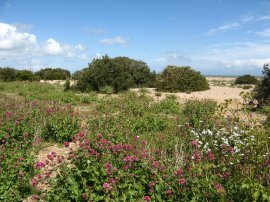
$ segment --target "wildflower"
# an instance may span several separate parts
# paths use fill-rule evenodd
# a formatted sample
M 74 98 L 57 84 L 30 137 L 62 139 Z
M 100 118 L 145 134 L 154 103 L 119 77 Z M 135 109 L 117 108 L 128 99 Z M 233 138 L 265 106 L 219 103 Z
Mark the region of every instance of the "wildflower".
M 154 181 L 150 181 L 152 182 L 149 182 L 148 186 L 151 188 L 153 188 L 155 186 L 155 182 Z
M 181 185 L 185 185 L 186 184 L 186 180 L 182 178 L 181 178 L 178 180 Z
M 180 178 L 183 174 L 183 171 L 180 167 L 177 171 L 176 175 L 180 176 Z
M 211 150 L 208 150 L 207 153 L 208 159 L 211 161 L 215 160 L 215 157 Z
M 34 178 L 33 180 L 32 178 L 31 185 L 34 187 L 36 187 L 38 183 L 38 180 Z
M 69 147 L 69 142 L 64 142 L 64 147 Z
M 167 168 L 163 165 L 161 165 L 159 169 L 161 170 L 159 171 L 163 171 Z
M 17 159 L 20 161 L 23 161 L 24 159 L 25 158 L 21 157 Z
M 138 140 L 140 136 L 134 136 L 133 140 L 134 138 L 134 141 L 137 141 Z
M 193 140 L 191 144 L 193 145 L 191 146 L 195 146 L 193 147 L 197 148 L 199 147 L 199 145 L 198 141 L 194 140 Z
M 150 196 L 145 196 L 144 199 L 144 201 L 149 202 L 151 200 Z
M 172 196 L 173 192 L 172 190 L 168 190 L 167 189 L 166 194 L 170 196 L 171 194 Z
M 48 154 L 47 157 L 49 160 L 53 161 L 54 157 L 52 154 Z
M 217 183 L 216 182 L 215 187 L 217 191 L 217 193 L 221 194 L 225 194 L 225 190 L 221 184 Z
M 36 168 L 39 169 L 46 166 L 45 165 L 42 161 L 40 163 L 39 161 L 36 165 Z
M 103 185 L 103 188 L 106 190 L 111 190 L 111 187 L 109 183 L 105 182 Z
M 152 164 L 153 167 L 157 168 L 159 164 L 159 162 L 158 161 L 154 161 Z

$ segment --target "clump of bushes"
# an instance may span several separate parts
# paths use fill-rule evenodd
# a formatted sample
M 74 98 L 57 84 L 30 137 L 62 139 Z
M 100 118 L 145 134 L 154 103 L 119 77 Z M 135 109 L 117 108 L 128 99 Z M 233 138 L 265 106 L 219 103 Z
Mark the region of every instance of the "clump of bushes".
M 90 63 L 88 67 L 81 72 L 77 73 L 78 77 L 77 87 L 80 91 L 84 92 L 93 90 L 94 91 L 100 92 L 107 86 L 113 87 L 113 92 L 116 93 L 127 90 L 132 87 L 149 87 L 153 86 L 155 79 L 155 73 L 150 71 L 150 69 L 147 64 L 142 61 L 138 61 L 127 57 L 121 57 L 111 58 L 106 55 L 99 59 L 95 59 Z
M 40 77 L 40 79 L 47 80 L 65 80 L 70 78 L 71 76 L 70 72 L 67 70 L 60 68 L 44 68 L 46 69 L 42 69 L 36 72 L 35 73 L 36 76 Z
M 157 80 L 157 90 L 159 91 L 172 92 L 186 92 L 201 91 L 209 89 L 209 85 L 205 77 L 201 75 L 201 73 L 194 70 L 191 67 L 187 66 L 180 67 L 176 66 L 167 66 L 161 74 Z
M 258 82 L 257 78 L 253 76 L 246 74 L 247 75 L 240 76 L 235 80 L 235 84 L 257 84 Z
M 263 107 L 261 106 L 266 105 L 270 103 L 270 68 L 269 70 L 270 65 L 269 64 L 265 64 L 263 68 L 262 74 L 262 78 L 260 82 L 257 85 L 254 90 L 254 99 L 257 100 L 258 104 L 258 107 Z

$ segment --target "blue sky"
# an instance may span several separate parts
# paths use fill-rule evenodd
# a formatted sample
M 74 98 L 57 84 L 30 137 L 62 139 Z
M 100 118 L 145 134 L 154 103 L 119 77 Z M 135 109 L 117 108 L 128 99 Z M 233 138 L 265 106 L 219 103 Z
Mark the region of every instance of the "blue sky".
M 72 72 L 86 67 L 91 60 L 106 54 L 112 57 L 121 56 L 126 56 L 147 62 L 150 68 L 158 72 L 168 65 L 189 65 L 205 74 L 224 75 L 234 75 L 249 74 L 260 75 L 263 64 L 270 63 L 270 0 L 132 0 L 48 0 L 44 1 L 30 0 L 0 0 L 0 66 L 10 66 L 20 69 L 29 69 L 36 70 L 46 67 L 62 67 Z

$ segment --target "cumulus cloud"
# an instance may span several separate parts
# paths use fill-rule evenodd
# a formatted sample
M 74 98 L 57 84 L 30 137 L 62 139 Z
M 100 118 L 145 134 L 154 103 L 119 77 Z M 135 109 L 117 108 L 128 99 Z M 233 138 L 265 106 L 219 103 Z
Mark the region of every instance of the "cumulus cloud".
M 37 38 L 35 35 L 23 30 L 30 27 L 23 24 L 18 24 L 17 23 L 18 27 L 14 25 L 0 22 L 0 54 L 1 66 L 13 66 L 18 68 L 31 67 L 38 69 L 42 65 L 53 65 L 62 64 L 64 59 L 69 59 L 69 61 L 77 61 L 77 59 L 86 59 L 85 53 L 86 47 L 81 44 L 74 45 L 62 43 L 53 38 L 50 38 L 43 42 L 38 42 Z
M 206 35 L 210 36 L 213 35 L 217 34 L 218 33 L 227 31 L 235 28 L 240 27 L 240 24 L 236 22 L 232 22 L 234 23 L 226 23 L 221 26 L 220 26 L 216 28 L 210 29 L 207 33 L 206 31 Z
M 110 45 L 121 45 L 125 46 L 127 45 L 127 41 L 129 41 L 123 37 L 119 36 L 118 36 L 114 38 L 108 38 L 102 39 L 99 41 L 101 44 Z
M 19 32 L 15 26 L 9 24 L 1 23 L 0 24 L 0 50 L 6 50 L 25 49 L 31 49 L 36 46 L 37 46 L 37 43 L 36 36 L 32 34 L 28 33 Z
M 50 55 L 58 55 L 63 53 L 64 51 L 63 47 L 58 42 L 52 38 L 50 38 L 43 44 L 43 48 L 45 52 L 46 53 Z

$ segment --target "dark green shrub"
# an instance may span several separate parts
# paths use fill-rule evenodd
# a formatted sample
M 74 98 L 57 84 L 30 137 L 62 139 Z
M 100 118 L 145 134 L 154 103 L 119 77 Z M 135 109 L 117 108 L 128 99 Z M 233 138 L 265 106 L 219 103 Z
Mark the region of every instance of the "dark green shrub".
M 254 90 L 254 99 L 257 100 L 259 108 L 270 103 L 270 68 L 269 70 L 270 65 L 269 64 L 265 64 L 263 68 L 262 74 L 262 78 L 261 80 L 256 86 Z
M 217 108 L 217 104 L 215 101 L 205 99 L 207 100 L 188 100 L 185 104 L 183 110 L 183 114 L 185 115 L 186 119 L 186 120 L 189 124 L 190 125 L 196 129 L 200 129 L 199 130 L 207 128 L 211 128 L 212 124 L 213 126 L 213 122 L 212 118 Z
M 0 80 L 7 82 L 8 81 L 15 81 L 16 79 L 16 71 L 18 70 L 8 67 L 4 67 L 6 68 L 1 68 L 0 71 Z
M 201 91 L 209 89 L 209 86 L 207 81 L 205 77 L 201 75 L 201 73 L 194 70 L 190 67 L 186 67 L 186 66 L 182 67 L 172 66 L 167 66 L 164 70 L 160 75 L 157 81 L 157 90 L 159 91 L 174 92 L 186 92 Z
M 70 72 L 67 70 L 59 68 L 44 68 L 46 69 L 42 69 L 36 72 L 35 71 L 35 75 L 39 77 L 40 79 L 45 80 L 65 80 L 70 78 L 71 76 Z
M 257 78 L 253 76 L 246 74 L 247 75 L 240 76 L 235 80 L 235 84 L 257 84 L 258 82 Z
M 36 80 L 36 78 L 33 73 L 32 71 L 28 70 L 17 70 L 16 75 L 17 79 L 15 80 L 24 81 L 31 81 Z
M 150 86 L 154 84 L 155 74 L 150 72 L 149 67 L 145 63 L 141 61 L 137 61 L 126 57 L 121 57 L 111 58 L 106 55 L 99 59 L 95 59 L 90 63 L 88 68 L 77 74 L 77 78 L 79 79 L 77 83 L 77 88 L 81 91 L 85 92 L 91 90 L 99 92 L 107 86 L 112 87 L 114 92 L 116 93 L 127 90 L 132 87 L 143 86 Z

